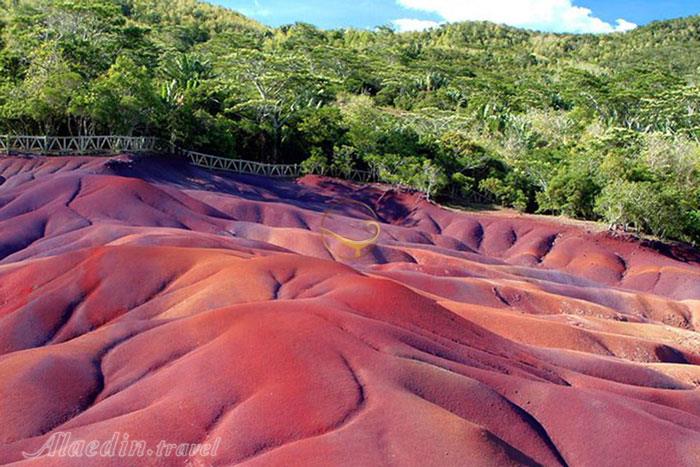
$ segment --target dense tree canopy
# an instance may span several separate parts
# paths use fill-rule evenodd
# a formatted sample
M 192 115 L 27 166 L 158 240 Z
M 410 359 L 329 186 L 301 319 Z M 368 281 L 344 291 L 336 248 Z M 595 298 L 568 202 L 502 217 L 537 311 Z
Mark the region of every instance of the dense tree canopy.
M 396 33 L 390 29 L 322 31 L 304 23 L 270 29 L 229 10 L 191 0 L 0 0 L 0 134 L 90 134 L 113 133 L 157 135 L 185 146 L 227 156 L 275 162 L 302 162 L 310 170 L 333 168 L 337 174 L 353 169 L 373 170 L 386 181 L 410 185 L 438 196 L 467 197 L 477 194 L 520 210 L 598 219 L 668 238 L 700 242 L 700 17 L 660 22 L 623 34 L 577 35 L 539 33 L 486 23 L 456 23 L 420 33 Z

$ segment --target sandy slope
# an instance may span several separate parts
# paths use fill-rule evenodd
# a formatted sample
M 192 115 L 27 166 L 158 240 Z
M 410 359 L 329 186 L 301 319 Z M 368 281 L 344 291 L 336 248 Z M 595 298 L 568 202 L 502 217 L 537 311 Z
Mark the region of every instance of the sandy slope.
M 140 440 L 195 443 L 222 438 L 216 458 L 141 458 L 139 464 L 170 465 L 446 465 L 541 464 L 550 465 L 700 465 L 700 281 L 700 264 L 677 260 L 631 242 L 533 217 L 451 212 L 409 195 L 311 177 L 292 183 L 242 176 L 220 176 L 179 164 L 123 157 L 109 161 L 93 158 L 0 158 L 0 463 L 22 462 L 22 452 L 39 449 L 53 432 L 68 431 L 74 438 L 107 440 L 118 430 Z M 352 222 L 353 209 L 339 200 L 359 200 L 373 207 L 383 224 L 379 244 L 360 259 L 347 260 L 323 243 L 319 227 L 328 208 L 335 222 Z M 135 465 L 132 459 L 42 458 L 30 463 L 41 465 Z

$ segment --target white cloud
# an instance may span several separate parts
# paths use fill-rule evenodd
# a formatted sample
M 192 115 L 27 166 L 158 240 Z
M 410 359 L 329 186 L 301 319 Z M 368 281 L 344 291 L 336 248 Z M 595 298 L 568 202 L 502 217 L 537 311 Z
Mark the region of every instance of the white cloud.
M 627 21 L 623 19 L 617 19 L 616 21 L 617 25 L 615 29 L 616 32 L 624 32 L 629 31 L 635 29 L 638 25 L 634 23 Z
M 421 31 L 439 26 L 441 24 L 435 21 L 415 19 L 404 18 L 400 19 L 392 20 L 392 24 L 396 27 L 399 32 L 417 31 Z
M 635 24 L 623 19 L 617 19 L 615 26 L 593 15 L 590 9 L 574 5 L 571 0 L 397 0 L 398 4 L 408 8 L 428 12 L 435 13 L 450 22 L 474 20 L 483 20 L 515 26 L 545 31 L 558 32 L 597 33 L 623 32 L 636 28 Z

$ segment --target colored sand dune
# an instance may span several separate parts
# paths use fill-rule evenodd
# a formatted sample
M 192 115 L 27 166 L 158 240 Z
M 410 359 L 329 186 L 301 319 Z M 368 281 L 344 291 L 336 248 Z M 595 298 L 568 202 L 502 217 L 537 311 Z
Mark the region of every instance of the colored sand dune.
M 116 431 L 147 442 L 200 443 L 221 439 L 215 458 L 141 458 L 140 463 L 161 465 L 453 465 L 534 464 L 557 465 L 700 465 L 700 452 L 700 263 L 602 233 L 537 217 L 448 211 L 412 194 L 312 177 L 293 182 L 217 174 L 162 160 L 133 160 L 126 156 L 112 159 L 0 157 L 0 463 L 24 462 L 23 453 L 38 451 L 55 432 L 70 432 L 74 439 L 109 440 Z M 359 256 L 336 254 L 320 228 L 330 210 L 339 229 L 357 216 L 351 205 L 358 202 L 372 208 L 382 228 L 377 242 Z M 121 459 L 40 457 L 32 465 L 124 465 Z

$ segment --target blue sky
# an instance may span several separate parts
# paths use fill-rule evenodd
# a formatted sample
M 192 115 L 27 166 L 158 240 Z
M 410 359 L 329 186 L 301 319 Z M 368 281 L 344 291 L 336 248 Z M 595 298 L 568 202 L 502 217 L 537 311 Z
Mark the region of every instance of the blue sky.
M 343 27 L 372 28 L 379 25 L 391 25 L 400 30 L 424 29 L 446 21 L 487 20 L 535 29 L 559 32 L 586 32 L 603 33 L 628 30 L 655 20 L 700 14 L 700 0 L 480 0 L 359 0 L 342 2 L 319 0 L 208 0 L 241 12 L 273 27 L 300 21 L 314 24 L 322 28 L 338 28 Z

